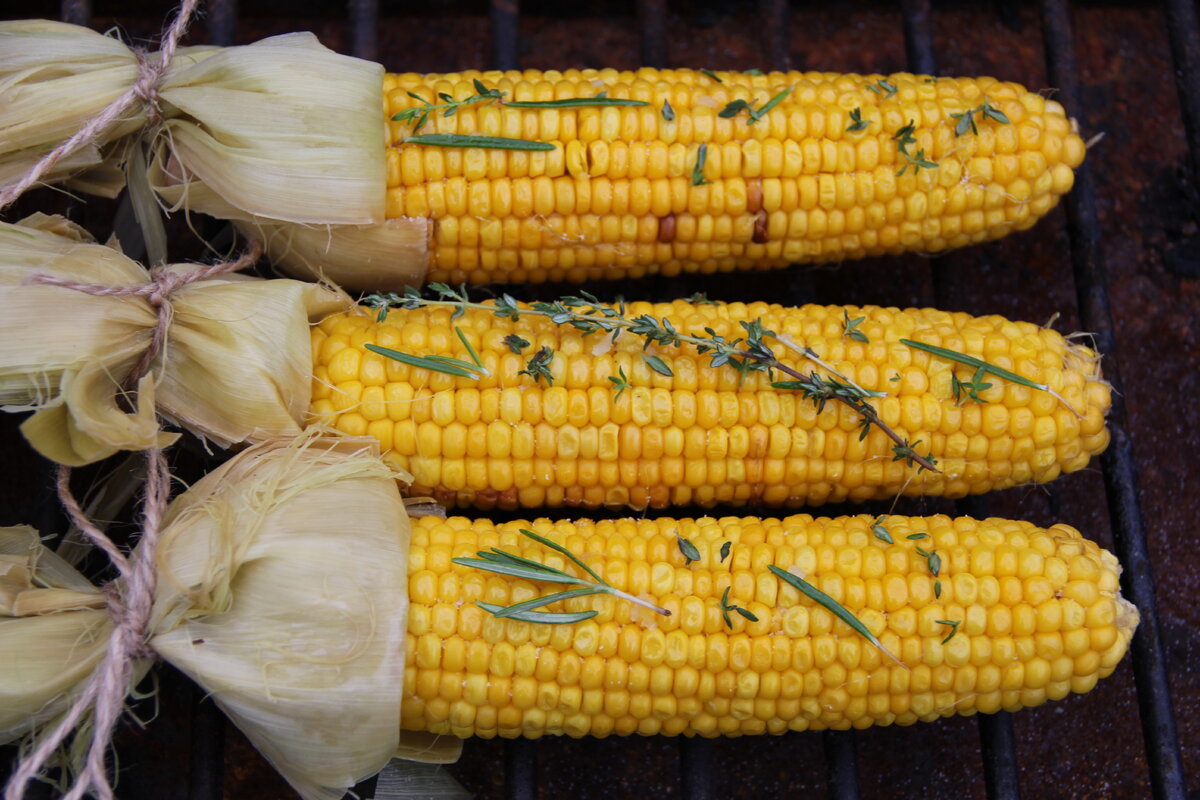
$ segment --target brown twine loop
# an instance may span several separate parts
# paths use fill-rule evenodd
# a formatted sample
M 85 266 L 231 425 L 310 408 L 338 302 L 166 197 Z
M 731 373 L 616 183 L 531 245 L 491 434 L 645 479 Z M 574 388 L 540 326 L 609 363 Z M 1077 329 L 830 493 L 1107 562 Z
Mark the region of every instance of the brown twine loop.
M 149 345 L 122 384 L 122 392 L 132 391 L 161 352 L 165 343 L 172 315 L 170 297 L 173 292 L 192 283 L 209 279 L 253 265 L 261 255 L 263 246 L 257 241 L 252 239 L 247 251 L 237 260 L 205 266 L 186 272 L 178 272 L 159 267 L 151 270 L 151 280 L 145 284 L 118 286 L 73 281 L 41 273 L 34 274 L 30 279 L 30 283 L 59 287 L 98 297 L 141 297 L 157 309 L 157 317 Z
M 0 191 L 0 209 L 4 208 L 37 183 L 62 159 L 95 140 L 139 101 L 145 105 L 149 124 L 155 127 L 161 119 L 159 96 L 159 86 L 197 7 L 200 0 L 183 0 L 178 13 L 170 26 L 163 34 L 157 59 L 150 58 L 144 50 L 134 49 L 138 67 L 138 77 L 132 87 L 118 97 L 67 140 L 50 151 L 31 167 L 19 180 Z
M 141 551 L 136 559 L 129 559 L 84 515 L 69 489 L 70 468 L 60 465 L 57 476 L 58 495 L 71 521 L 90 542 L 107 553 L 118 573 L 118 578 L 105 587 L 114 626 L 104 656 L 82 687 L 77 697 L 59 721 L 18 764 L 5 789 L 5 800 L 21 800 L 30 784 L 88 712 L 92 712 L 92 727 L 82 769 L 64 799 L 80 800 L 90 791 L 100 800 L 112 800 L 113 794 L 106 770 L 106 759 L 114 728 L 122 712 L 137 661 L 154 655 L 146 644 L 146 628 L 152 607 L 156 584 L 155 555 L 170 488 L 170 475 L 162 451 L 155 448 L 147 451 L 148 467 L 143 512 Z
M 22 800 L 26 790 L 69 735 L 91 710 L 92 728 L 83 766 L 65 800 L 79 800 L 91 790 L 99 800 L 112 800 L 113 795 L 105 764 L 114 728 L 120 716 L 137 661 L 156 657 L 146 641 L 146 629 L 152 609 L 156 584 L 155 563 L 161 523 L 170 493 L 170 475 L 161 449 L 146 450 L 148 464 L 139 557 L 130 560 L 85 514 L 69 489 L 70 468 L 59 466 L 56 486 L 59 499 L 71 522 L 87 540 L 106 554 L 119 576 L 104 587 L 107 609 L 114 626 L 105 654 L 57 725 L 20 762 L 6 786 L 4 800 Z M 151 271 L 151 281 L 141 285 L 115 286 L 77 282 L 42 274 L 31 276 L 32 283 L 56 286 L 95 296 L 142 297 L 157 309 L 157 317 L 149 345 L 122 385 L 122 389 L 133 389 L 164 347 L 171 319 L 171 294 L 179 288 L 253 265 L 261 254 L 261 245 L 255 240 L 238 260 L 177 272 L 158 267 Z

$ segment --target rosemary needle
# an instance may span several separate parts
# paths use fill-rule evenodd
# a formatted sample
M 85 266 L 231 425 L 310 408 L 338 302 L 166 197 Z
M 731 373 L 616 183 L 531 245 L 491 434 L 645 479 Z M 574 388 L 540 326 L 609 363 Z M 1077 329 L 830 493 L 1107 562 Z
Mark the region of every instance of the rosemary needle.
M 555 145 L 550 143 L 527 140 L 497 137 L 451 134 L 422 134 L 406 137 L 403 141 L 407 143 L 446 147 L 472 147 L 515 150 L 542 151 L 550 151 L 555 149 Z

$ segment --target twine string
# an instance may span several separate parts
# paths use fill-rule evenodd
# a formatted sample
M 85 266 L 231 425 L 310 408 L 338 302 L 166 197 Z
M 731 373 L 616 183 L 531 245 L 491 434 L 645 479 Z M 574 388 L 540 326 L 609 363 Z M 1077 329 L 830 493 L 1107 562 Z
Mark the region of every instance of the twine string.
M 118 121 L 137 103 L 144 104 L 149 124 L 155 126 L 161 121 L 159 86 L 198 5 L 199 0 L 183 0 L 178 13 L 162 37 L 157 58 L 150 58 L 144 49 L 134 49 L 138 67 L 138 76 L 134 84 L 91 119 L 87 124 L 65 141 L 45 154 L 19 180 L 0 191 L 0 210 L 7 206 L 40 181 L 59 161 L 98 139 L 111 125 Z

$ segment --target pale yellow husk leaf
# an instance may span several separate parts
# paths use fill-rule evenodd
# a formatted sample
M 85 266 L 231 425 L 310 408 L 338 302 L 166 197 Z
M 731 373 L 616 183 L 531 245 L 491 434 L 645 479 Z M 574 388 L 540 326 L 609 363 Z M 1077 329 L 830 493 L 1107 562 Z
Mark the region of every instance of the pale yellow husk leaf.
M 311 33 L 276 36 L 251 45 L 228 48 L 179 48 L 159 87 L 163 124 L 155 130 L 151 182 L 168 205 L 234 219 L 266 219 L 308 224 L 366 224 L 385 220 L 385 121 L 381 104 L 383 69 L 379 65 L 335 53 L 322 46 Z M 135 83 L 137 70 L 135 54 L 118 40 L 78 26 L 46 21 L 0 22 L 0 187 L 14 181 L 44 154 L 73 134 Z M 137 152 L 125 137 L 144 135 L 146 108 L 140 104 L 90 146 L 60 163 L 46 180 L 51 183 Z M 81 186 L 111 194 L 119 173 L 110 169 L 81 175 Z
M 158 586 L 147 640 L 152 649 L 199 684 L 306 800 L 338 800 L 351 785 L 382 768 L 398 749 L 405 652 L 409 526 L 393 473 L 380 461 L 375 441 L 307 434 L 295 440 L 264 443 L 239 454 L 173 501 L 164 519 L 157 561 Z M 8 655 L 0 665 L 0 741 L 12 740 L 61 712 L 97 661 L 111 627 L 105 610 L 61 608 L 36 616 L 12 617 L 0 606 L 0 639 Z M 0 556 L 8 538 L 18 543 L 7 549 L 27 559 L 8 568 L 15 578 L 6 582 L 5 561 L 0 560 L 0 588 L 13 584 L 32 592 L 31 572 L 45 583 L 46 567 L 71 570 L 41 547 L 29 528 L 17 533 L 0 533 Z M 84 583 L 102 604 L 104 596 Z
M 139 297 L 97 297 L 70 289 L 31 284 L 32 275 L 39 273 L 76 281 L 116 286 L 143 285 L 150 277 L 143 268 L 111 248 L 90 242 L 85 232 L 60 218 L 37 215 L 18 225 L 0 224 L 0 404 L 8 411 L 37 410 L 21 429 L 37 451 L 60 463 L 79 466 L 118 452 L 169 444 L 175 437 L 160 432 L 154 411 L 222 447 L 300 432 L 312 390 L 309 325 L 351 303 L 340 290 L 292 280 L 261 280 L 229 275 L 184 286 L 171 296 L 173 315 L 166 344 L 140 388 L 134 412 L 126 411 L 117 397 L 120 385 L 149 343 L 157 312 Z

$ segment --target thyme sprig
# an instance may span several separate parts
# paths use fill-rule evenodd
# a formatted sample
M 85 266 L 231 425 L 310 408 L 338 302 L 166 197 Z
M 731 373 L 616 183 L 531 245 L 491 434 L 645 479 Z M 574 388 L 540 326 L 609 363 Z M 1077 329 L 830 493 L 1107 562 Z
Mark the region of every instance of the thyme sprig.
M 448 93 L 439 93 L 438 98 L 443 102 L 435 103 L 411 91 L 407 91 L 408 96 L 420 102 L 424 105 L 411 107 L 394 114 L 391 120 L 402 122 L 414 122 L 413 133 L 417 133 L 426 123 L 431 115 L 438 111 L 443 111 L 443 117 L 450 117 L 463 107 L 484 101 L 501 100 L 505 93 L 495 88 L 489 89 L 480 80 L 476 79 L 472 82 L 477 93 L 461 100 L 456 100 Z
M 866 88 L 876 94 L 883 94 L 885 100 L 893 97 L 898 91 L 898 87 L 888 81 L 884 78 L 880 78 L 874 84 L 869 84 Z
M 951 118 L 956 119 L 955 136 L 959 137 L 963 135 L 969 130 L 974 134 L 978 135 L 978 130 L 976 122 L 976 117 L 991 119 L 1002 124 L 1010 124 L 1009 118 L 1001 111 L 992 106 L 985 97 L 983 104 L 960 113 L 951 113 Z
M 866 320 L 866 316 L 862 316 L 852 319 L 848 316 L 848 311 L 844 309 L 843 312 L 844 318 L 843 329 L 843 335 L 852 340 L 863 343 L 869 343 L 869 339 L 865 333 L 857 328 Z
M 857 107 L 850 112 L 851 124 L 846 128 L 847 132 L 857 132 L 865 130 L 871 124 L 871 120 L 862 118 L 862 111 L 861 107 Z
M 970 381 L 963 381 L 954 373 L 951 377 L 951 387 L 957 406 L 963 405 L 967 399 L 983 404 L 987 402 L 979 396 L 979 392 L 984 391 L 994 384 L 982 380 L 985 375 L 985 371 L 982 367 L 977 369 Z
M 1059 393 L 1047 384 L 1039 383 L 1008 370 L 972 356 L 942 347 L 913 340 L 901 338 L 900 342 L 908 346 L 976 369 L 973 383 L 988 374 L 1024 386 L 1046 392 L 1055 398 L 1078 418 L 1083 419 L 1084 415 L 1078 411 Z
M 596 594 L 606 593 L 647 608 L 665 616 L 670 616 L 670 611 L 612 586 L 567 548 L 530 530 L 520 529 L 520 533 L 564 555 L 590 576 L 591 580 L 542 563 L 493 548 L 488 551 L 477 551 L 478 558 L 456 557 L 452 559 L 453 563 L 499 574 L 535 581 L 579 586 L 584 588 L 562 591 L 507 606 L 502 606 L 476 601 L 480 607 L 497 617 L 509 617 L 527 622 L 561 624 L 583 621 L 598 615 L 596 609 L 580 612 L 539 612 L 535 610 L 555 602 Z
M 586 291 L 554 301 L 536 302 L 524 307 L 505 292 L 490 304 L 469 301 L 465 287 L 455 289 L 441 282 L 428 285 L 440 299 L 427 299 L 410 286 L 402 294 L 374 294 L 363 299 L 365 304 L 384 313 L 387 307 L 414 309 L 425 307 L 454 307 L 453 320 L 469 309 L 485 311 L 503 319 L 518 319 L 521 315 L 546 317 L 556 324 L 567 324 L 584 334 L 610 334 L 614 343 L 624 330 L 643 339 L 645 349 L 652 344 L 663 348 L 692 345 L 698 353 L 709 356 L 711 367 L 731 366 L 743 376 L 760 371 L 772 378 L 777 371 L 793 379 L 772 382 L 774 388 L 800 391 L 822 411 L 830 400 L 843 403 L 860 416 L 860 440 L 875 426 L 893 442 L 896 459 L 919 465 L 920 471 L 938 472 L 935 458 L 918 454 L 915 449 L 920 440 L 911 443 L 886 424 L 869 401 L 887 394 L 860 387 L 821 359 L 815 352 L 765 328 L 760 319 L 740 322 L 746 336 L 728 339 L 707 326 L 703 336 L 679 332 L 668 319 L 644 315 L 629 319 L 623 299 L 614 306 L 605 304 Z M 780 361 L 768 341 L 773 339 L 835 376 L 826 378 L 814 371 L 807 374 Z M 540 375 L 550 381 L 549 365 L 554 353 L 546 346 L 537 352 L 541 359 L 520 373 Z M 671 369 L 660 357 L 647 355 L 647 365 L 661 374 L 667 375 Z M 631 386 L 624 373 L 610 379 L 618 393 Z M 438 366 L 414 364 L 434 369 Z
M 908 124 L 900 128 L 892 138 L 897 142 L 898 151 L 906 161 L 903 167 L 896 173 L 897 177 L 902 176 L 911 165 L 914 169 L 914 173 L 919 173 L 921 168 L 929 169 L 936 168 L 938 164 L 927 159 L 923 148 L 919 149 L 915 155 L 911 154 L 908 148 L 918 142 L 915 136 L 915 120 L 910 120 Z
M 771 110 L 786 98 L 794 89 L 789 86 L 772 97 L 761 107 L 756 109 L 752 101 L 737 99 L 729 102 L 717 115 L 723 118 L 734 118 L 743 111 L 747 112 L 749 118 L 747 124 L 752 125 L 762 119 Z
M 733 624 L 729 612 L 736 612 L 750 622 L 758 622 L 758 617 L 747 609 L 729 602 L 730 587 L 726 586 L 719 604 L 723 619 L 728 628 L 733 629 Z
M 697 159 L 692 171 L 691 181 L 693 186 L 706 185 L 712 183 L 704 178 L 704 168 L 707 157 L 707 143 L 701 143 L 698 148 Z

